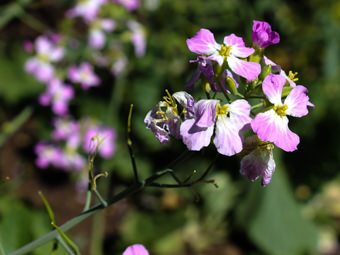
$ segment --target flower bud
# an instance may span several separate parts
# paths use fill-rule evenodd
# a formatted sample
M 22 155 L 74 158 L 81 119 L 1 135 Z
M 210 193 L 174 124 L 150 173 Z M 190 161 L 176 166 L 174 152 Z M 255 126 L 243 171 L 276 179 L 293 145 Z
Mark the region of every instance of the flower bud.
M 230 91 L 232 95 L 237 95 L 239 94 L 237 88 L 235 81 L 231 78 L 233 77 L 227 76 L 225 80 L 226 82 L 226 86 L 227 90 L 229 90 Z

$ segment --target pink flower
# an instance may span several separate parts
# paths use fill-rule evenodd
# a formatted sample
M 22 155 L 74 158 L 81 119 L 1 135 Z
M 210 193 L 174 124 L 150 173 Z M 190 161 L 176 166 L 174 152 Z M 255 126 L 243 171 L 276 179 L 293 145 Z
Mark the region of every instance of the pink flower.
M 96 19 L 90 23 L 89 44 L 92 48 L 96 49 L 100 49 L 104 47 L 106 41 L 106 37 L 105 32 L 111 32 L 113 31 L 115 27 L 115 23 L 113 20 L 109 19 Z
M 282 90 L 286 82 L 285 76 L 270 74 L 263 80 L 262 88 L 264 93 L 273 105 L 270 110 L 257 114 L 255 118 L 251 121 L 251 126 L 254 131 L 262 141 L 266 141 L 273 142 L 278 147 L 286 151 L 292 151 L 296 150 L 299 143 L 299 137 L 289 129 L 287 114 L 296 117 L 301 117 L 307 115 L 308 111 L 307 107 L 312 105 L 309 101 L 309 97 L 305 94 L 309 91 L 303 86 L 299 85 L 293 88 L 285 100 L 283 104 L 281 100 Z
M 242 138 L 240 134 L 241 129 L 252 120 L 249 116 L 250 112 L 250 104 L 245 100 L 236 100 L 230 104 L 220 105 L 219 100 L 208 100 L 199 100 L 194 106 L 194 118 L 186 120 L 183 122 L 180 128 L 180 132 L 183 141 L 189 150 L 198 151 L 209 145 L 214 132 L 214 126 L 215 128 L 215 137 L 213 141 L 219 153 L 227 156 L 231 156 L 239 153 L 242 149 Z
M 242 38 L 232 34 L 228 36 L 224 37 L 224 44 L 219 44 L 215 41 L 214 36 L 208 29 L 200 29 L 199 31 L 193 38 L 187 39 L 187 43 L 189 50 L 200 55 L 204 55 L 203 58 L 212 60 L 217 62 L 221 66 L 226 61 L 230 69 L 235 73 L 245 78 L 250 81 L 257 78 L 261 71 L 261 67 L 259 63 L 252 62 L 248 62 L 241 59 L 249 56 L 254 53 L 255 49 L 246 47 Z
M 61 80 L 55 78 L 48 83 L 46 91 L 42 94 L 40 95 L 39 100 L 40 104 L 45 106 L 50 105 L 52 105 L 52 109 L 55 114 L 60 115 L 66 115 L 68 112 L 68 103 L 74 96 L 74 91 L 72 87 L 68 85 L 64 84 L 63 84 Z
M 143 245 L 139 244 L 135 244 L 130 246 L 123 252 L 123 255 L 149 255 L 149 253 Z
M 93 68 L 89 63 L 85 62 L 83 62 L 78 68 L 74 66 L 69 67 L 68 77 L 72 82 L 76 83 L 80 83 L 83 89 L 86 90 L 94 86 L 99 86 L 100 80 L 98 76 L 94 73 Z
M 108 158 L 112 157 L 115 151 L 115 147 L 116 133 L 111 127 L 93 125 L 89 127 L 88 127 L 85 133 L 84 137 L 84 141 L 83 148 L 86 153 L 94 153 L 94 150 L 97 150 L 100 156 L 104 158 Z
M 125 7 L 127 10 L 132 11 L 136 10 L 139 6 L 140 4 L 140 0 L 114 0 L 113 2 L 121 5 Z
M 47 82 L 51 80 L 54 76 L 54 72 L 55 72 L 54 68 L 51 63 L 60 61 L 64 55 L 64 48 L 58 47 L 44 36 L 41 36 L 36 39 L 35 44 L 35 48 L 37 55 L 34 57 L 28 59 L 25 64 L 25 68 L 26 72 L 34 75 L 39 81 L 43 82 Z
M 79 133 L 79 126 L 78 122 L 73 120 L 69 120 L 68 118 L 56 118 L 54 121 L 54 129 L 52 133 L 52 138 L 55 140 L 66 140 L 74 135 Z
M 62 156 L 62 150 L 54 145 L 53 144 L 49 144 L 45 142 L 38 142 L 40 143 L 36 144 L 34 150 L 38 157 L 37 158 L 35 162 L 38 167 L 44 169 L 50 166 L 60 167 L 60 164 Z
M 131 30 L 132 34 L 132 36 L 131 40 L 133 45 L 134 45 L 135 50 L 135 54 L 137 57 L 141 57 L 145 55 L 146 47 L 146 42 L 145 33 L 144 29 L 141 24 L 135 21 L 129 21 L 127 24 L 128 28 Z
M 261 48 L 265 48 L 270 45 L 279 43 L 280 41 L 280 37 L 278 33 L 271 30 L 271 26 L 266 22 L 258 21 L 254 20 L 253 23 L 253 35 L 252 33 L 253 40 L 253 44 L 260 47 Z
M 77 4 L 71 9 L 67 12 L 67 16 L 72 17 L 83 17 L 85 20 L 90 21 L 97 17 L 98 14 L 101 6 L 107 2 L 107 0 L 78 0 Z

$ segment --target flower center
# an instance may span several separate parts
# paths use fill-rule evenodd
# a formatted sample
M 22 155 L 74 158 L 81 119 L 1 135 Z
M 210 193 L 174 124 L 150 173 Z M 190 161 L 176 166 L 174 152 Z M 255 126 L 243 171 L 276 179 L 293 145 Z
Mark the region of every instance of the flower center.
M 298 73 L 298 72 L 293 73 L 292 71 L 289 71 L 288 77 L 294 82 L 298 81 L 300 79 L 296 77 Z
M 225 56 L 226 57 L 230 55 L 230 52 L 232 48 L 232 46 L 228 46 L 222 45 L 220 51 L 219 49 L 219 53 L 221 56 Z
M 273 143 L 269 142 L 267 142 L 259 141 L 258 148 L 262 151 L 270 151 L 274 149 L 274 147 Z
M 286 104 L 282 106 L 274 106 L 273 108 L 276 113 L 280 116 L 282 117 L 287 115 L 286 112 L 286 111 L 288 108 L 288 107 Z
M 49 62 L 49 56 L 48 55 L 44 53 L 39 53 L 41 54 L 38 54 L 37 58 L 41 61 L 47 63 Z
M 226 115 L 230 112 L 228 110 L 229 106 L 227 105 L 223 105 L 222 107 L 219 103 L 217 106 L 217 115 Z

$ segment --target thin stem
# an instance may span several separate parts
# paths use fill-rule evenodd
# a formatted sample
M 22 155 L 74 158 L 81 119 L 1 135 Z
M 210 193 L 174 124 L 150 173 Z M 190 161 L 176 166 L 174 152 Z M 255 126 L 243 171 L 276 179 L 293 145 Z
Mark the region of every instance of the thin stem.
M 100 202 L 104 207 L 106 207 L 109 205 L 107 203 L 102 197 L 98 191 L 99 190 L 93 190 L 94 193 Z
M 74 252 L 72 250 L 63 239 L 64 238 L 62 238 L 59 236 L 58 235 L 56 239 L 58 240 L 58 241 L 68 254 L 73 255 L 74 255 Z
M 102 253 L 102 245 L 104 241 L 105 223 L 105 216 L 104 212 L 101 212 L 94 215 L 92 223 L 92 229 L 90 245 L 90 254 L 93 255 L 101 255 Z
M 131 161 L 134 174 L 135 182 L 138 183 L 139 181 L 138 172 L 136 163 L 134 154 L 133 152 L 131 134 L 131 120 L 132 116 L 133 104 L 131 104 L 130 107 L 129 116 L 128 114 L 127 132 L 127 143 L 129 151 L 129 153 Z
M 263 106 L 264 104 L 265 103 L 261 103 L 257 104 L 251 107 L 251 110 L 253 110 Z
M 90 207 L 92 195 L 91 188 L 89 188 L 87 191 L 86 199 L 85 204 L 83 210 L 83 212 L 88 210 Z M 88 185 L 90 186 L 90 184 Z

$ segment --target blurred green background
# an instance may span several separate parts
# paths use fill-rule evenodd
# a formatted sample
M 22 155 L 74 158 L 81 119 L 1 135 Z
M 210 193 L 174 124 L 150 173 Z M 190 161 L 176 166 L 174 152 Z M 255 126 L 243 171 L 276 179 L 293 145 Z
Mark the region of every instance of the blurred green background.
M 207 177 L 216 181 L 218 188 L 210 184 L 202 184 L 189 189 L 148 189 L 120 202 L 71 230 L 70 234 L 84 254 L 121 254 L 127 245 L 142 242 L 153 255 L 216 254 L 261 254 L 284 255 L 317 254 L 340 254 L 340 178 L 339 174 L 340 158 L 339 140 L 340 111 L 340 2 L 335 0 L 287 1 L 277 0 L 144 0 L 136 15 L 147 31 L 147 52 L 143 58 L 136 59 L 130 49 L 128 72 L 115 80 L 104 70 L 98 70 L 104 80 L 102 87 L 79 93 L 71 104 L 72 114 L 77 117 L 90 116 L 113 126 L 118 131 L 117 152 L 111 160 L 96 160 L 96 168 L 110 172 L 110 178 L 100 180 L 98 185 L 110 196 L 133 182 L 133 174 L 125 141 L 127 115 L 130 103 L 134 103 L 133 126 L 134 147 L 140 174 L 143 178 L 165 166 L 186 149 L 180 141 L 173 141 L 165 147 L 161 146 L 151 132 L 145 129 L 143 121 L 145 114 L 163 97 L 165 88 L 172 92 L 182 90 L 197 67 L 188 61 L 196 57 L 187 49 L 186 39 L 193 36 L 201 28 L 207 28 L 214 32 L 217 42 L 231 33 L 244 37 L 247 45 L 251 44 L 252 20 L 266 21 L 280 34 L 281 42 L 267 48 L 266 55 L 285 69 L 298 72 L 299 83 L 309 88 L 309 96 L 316 107 L 304 118 L 290 120 L 291 129 L 299 135 L 301 140 L 297 151 L 290 153 L 275 151 L 277 166 L 272 182 L 264 189 L 259 182 L 252 183 L 239 174 L 239 159 L 219 156 L 213 172 Z M 0 153 L 0 180 L 11 179 L 0 184 L 0 239 L 7 253 L 50 231 L 49 220 L 37 192 L 42 190 L 53 208 L 59 226 L 82 210 L 83 196 L 75 191 L 73 175 L 55 169 L 39 170 L 34 164 L 35 157 L 33 149 L 37 140 L 49 138 L 52 116 L 50 109 L 39 105 L 37 99 L 45 87 L 24 72 L 23 65 L 29 55 L 22 50 L 22 42 L 27 39 L 32 40 L 41 33 L 39 25 L 33 23 L 37 20 L 57 31 L 62 23 L 64 12 L 72 6 L 71 1 L 61 0 L 1 1 L 0 6 Z M 200 173 L 208 166 L 215 153 L 215 148 L 209 148 L 193 156 L 175 169 L 183 179 L 195 170 Z M 113 110 L 108 112 L 108 104 L 112 90 L 120 94 Z M 13 120 L 20 115 L 25 121 L 18 130 L 13 130 Z M 36 250 L 32 254 L 50 254 L 50 244 Z M 60 247 L 57 254 L 65 254 Z

